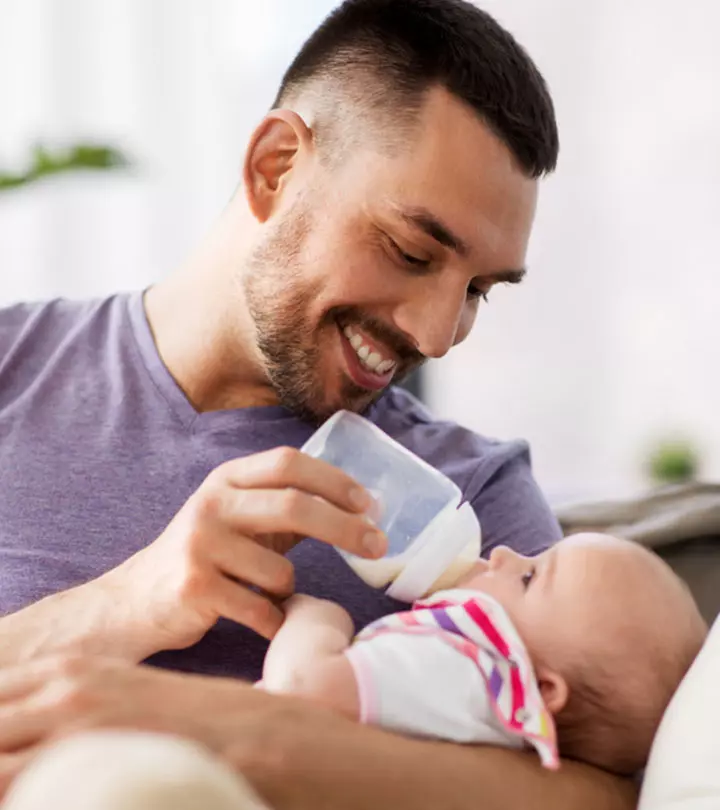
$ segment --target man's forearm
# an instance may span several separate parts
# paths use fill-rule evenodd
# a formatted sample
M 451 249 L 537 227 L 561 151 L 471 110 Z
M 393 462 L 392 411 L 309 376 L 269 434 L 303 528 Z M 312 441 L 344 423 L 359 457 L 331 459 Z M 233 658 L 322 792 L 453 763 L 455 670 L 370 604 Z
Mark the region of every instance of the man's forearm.
M 99 579 L 90 583 L 45 598 L 17 612 L 0 618 L 0 667 L 12 666 L 30 661 L 39 657 L 57 654 L 101 655 L 122 658 L 136 663 L 156 650 L 143 648 L 143 636 L 125 613 L 122 599 Z
M 416 810 L 614 810 L 632 810 L 638 798 L 632 783 L 576 763 L 564 762 L 560 771 L 552 772 L 542 769 L 536 755 L 491 747 L 475 747 L 423 742 L 394 736 L 374 728 L 361 726 L 339 719 L 334 723 L 323 722 L 315 734 L 306 727 L 286 727 L 284 740 L 267 740 L 270 747 L 278 746 L 265 757 L 245 754 L 234 763 L 249 777 L 275 810 L 368 810 L 395 810 L 406 807 Z

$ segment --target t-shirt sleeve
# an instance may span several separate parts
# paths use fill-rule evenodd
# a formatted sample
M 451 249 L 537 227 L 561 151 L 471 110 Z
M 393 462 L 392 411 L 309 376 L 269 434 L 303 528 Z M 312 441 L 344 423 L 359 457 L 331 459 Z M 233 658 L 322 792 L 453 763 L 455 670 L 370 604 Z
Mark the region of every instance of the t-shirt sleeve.
M 439 739 L 461 743 L 481 743 L 520 748 L 523 740 L 502 729 L 491 708 L 486 684 L 476 665 L 435 634 L 414 634 L 402 632 L 385 632 L 366 640 L 358 640 L 345 653 L 354 671 L 359 697 L 361 722 L 377 725 L 395 732 L 423 738 Z
M 526 445 L 518 442 L 495 472 L 481 484 L 475 484 L 478 488 L 475 495 L 470 495 L 469 499 L 481 523 L 483 542 L 483 557 L 497 545 L 506 545 L 525 555 L 536 555 L 551 546 L 561 538 L 561 529 L 531 471 L 529 452 Z M 474 488 L 472 481 L 467 489 L 470 494 Z M 478 478 L 485 472 L 480 470 Z
M 57 356 L 59 347 L 67 338 L 73 327 L 77 326 L 83 314 L 91 310 L 93 303 L 56 300 L 51 302 L 21 303 L 0 310 L 0 410 L 15 399 L 30 385 L 36 383 L 44 368 Z

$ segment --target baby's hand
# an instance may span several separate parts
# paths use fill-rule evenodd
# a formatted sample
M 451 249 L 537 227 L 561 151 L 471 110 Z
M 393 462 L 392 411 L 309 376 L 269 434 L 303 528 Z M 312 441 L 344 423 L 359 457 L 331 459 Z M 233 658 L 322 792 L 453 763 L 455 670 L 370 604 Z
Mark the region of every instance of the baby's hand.
M 308 610 L 315 606 L 326 604 L 332 604 L 327 601 L 305 594 L 295 594 L 283 603 L 282 607 L 284 612 L 287 617 L 293 613 L 304 610 Z
M 283 603 L 286 624 L 290 622 L 294 624 L 302 622 L 303 625 L 330 625 L 346 631 L 351 638 L 354 633 L 353 621 L 347 611 L 337 603 L 303 594 L 295 594 Z
M 350 644 L 354 633 L 353 621 L 346 610 L 334 602 L 299 594 L 293 596 L 284 603 L 285 620 L 270 645 L 265 660 L 263 675 L 263 686 L 267 691 L 285 693 L 304 694 L 310 686 L 314 687 L 328 664 L 341 657 Z

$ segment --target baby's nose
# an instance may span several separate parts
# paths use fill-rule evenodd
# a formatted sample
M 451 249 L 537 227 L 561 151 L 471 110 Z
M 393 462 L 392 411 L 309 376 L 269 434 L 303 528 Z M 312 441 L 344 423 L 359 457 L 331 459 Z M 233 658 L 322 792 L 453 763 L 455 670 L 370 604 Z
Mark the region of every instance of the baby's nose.
M 497 546 L 491 553 L 489 559 L 489 565 L 491 569 L 496 569 L 501 567 L 510 563 L 516 563 L 522 560 L 522 557 L 507 546 Z

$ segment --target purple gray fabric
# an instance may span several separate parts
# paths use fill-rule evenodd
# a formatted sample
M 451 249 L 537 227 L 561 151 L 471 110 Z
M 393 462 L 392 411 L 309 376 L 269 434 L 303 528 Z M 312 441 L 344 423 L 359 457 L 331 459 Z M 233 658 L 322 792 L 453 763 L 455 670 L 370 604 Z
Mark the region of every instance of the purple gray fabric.
M 144 311 L 142 294 L 136 293 L 97 301 L 20 305 L 0 311 L 0 613 L 13 612 L 47 595 L 83 583 L 112 568 L 155 539 L 208 473 L 220 463 L 281 445 L 302 446 L 314 429 L 281 407 L 264 407 L 197 414 L 158 356 Z M 480 437 L 452 423 L 434 420 L 416 400 L 400 389 L 392 389 L 366 414 L 381 428 L 457 482 L 478 513 L 483 528 L 485 552 L 501 542 L 532 555 L 558 540 L 561 532 L 531 475 L 527 445 L 522 442 L 503 443 Z M 291 551 L 299 591 L 338 601 L 349 609 L 359 627 L 401 607 L 362 583 L 333 549 L 308 539 Z M 181 670 L 258 678 L 266 643 L 251 632 L 223 620 L 192 649 L 159 654 L 150 663 Z

